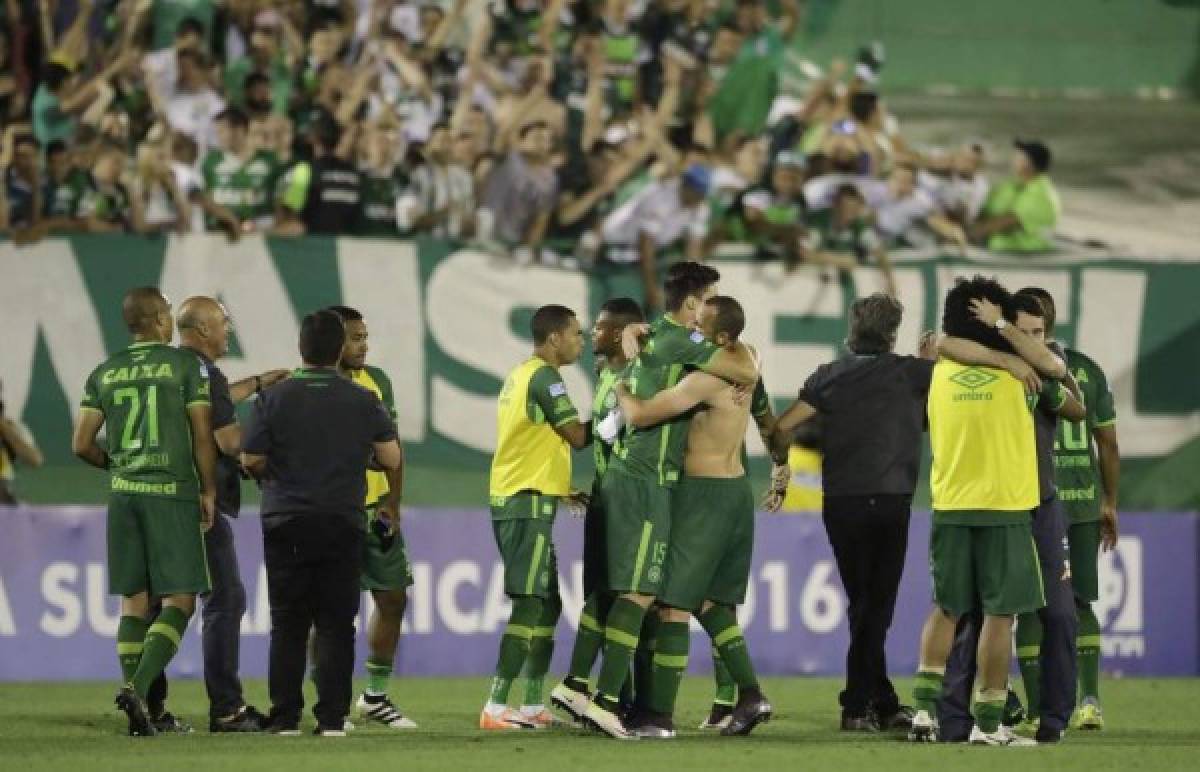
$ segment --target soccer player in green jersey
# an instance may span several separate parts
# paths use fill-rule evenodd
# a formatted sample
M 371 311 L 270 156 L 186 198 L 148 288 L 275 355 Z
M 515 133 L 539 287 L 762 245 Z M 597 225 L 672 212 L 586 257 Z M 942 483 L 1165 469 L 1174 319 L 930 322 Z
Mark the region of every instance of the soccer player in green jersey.
M 275 187 L 280 168 L 279 161 L 272 151 L 252 146 L 248 138 L 248 119 L 245 113 L 235 106 L 222 111 L 215 119 L 220 148 L 211 149 L 202 162 L 201 170 L 206 191 L 214 204 L 225 208 L 235 216 L 244 232 L 266 229 L 271 223 Z M 207 227 L 216 228 L 219 224 L 211 220 Z
M 366 632 L 368 651 L 365 667 L 368 679 L 365 691 L 356 702 L 356 712 L 364 719 L 396 729 L 415 729 L 418 725 L 402 713 L 390 699 L 388 688 L 408 600 L 408 589 L 413 582 L 406 546 L 400 527 L 400 504 L 403 486 L 403 464 L 395 471 L 372 469 L 367 470 L 367 495 L 365 503 L 368 516 L 368 526 L 360 582 L 362 589 L 371 592 L 375 607 L 368 621 Z M 384 370 L 367 364 L 368 342 L 367 326 L 360 311 L 346 306 L 334 306 L 329 308 L 341 317 L 345 326 L 346 340 L 338 365 L 340 373 L 379 397 L 394 424 L 397 416 L 392 385 Z
M 595 696 L 585 712 L 586 721 L 610 737 L 628 739 L 633 737 L 618 714 L 618 696 L 629 671 L 649 607 L 661 589 L 670 531 L 670 492 L 681 476 L 690 417 L 685 415 L 642 429 L 627 427 L 617 442 L 600 488 L 600 501 L 605 513 L 606 572 L 608 589 L 618 595 L 609 612 L 605 628 L 605 650 Z M 684 261 L 669 268 L 663 291 L 667 312 L 650 326 L 630 325 L 622 336 L 627 355 L 637 352 L 627 377 L 630 392 L 640 399 L 648 399 L 679 382 L 688 368 L 703 370 L 726 380 L 750 387 L 758 380 L 757 367 L 744 347 L 735 353 L 718 348 L 694 328 L 700 308 L 716 291 L 719 274 L 712 266 Z M 658 640 L 676 641 L 687 634 L 687 624 L 663 625 Z M 638 352 L 638 337 L 648 332 L 647 340 Z
M 551 703 L 577 721 L 581 720 L 590 699 L 589 681 L 591 672 L 603 644 L 604 625 L 614 598 L 605 588 L 604 515 L 600 505 L 599 489 L 618 433 L 623 424 L 614 387 L 629 362 L 621 347 L 621 337 L 626 326 L 645 321 L 640 306 L 630 297 L 608 299 L 601 307 L 592 327 L 592 343 L 598 370 L 598 378 L 593 400 L 591 426 L 595 468 L 595 477 L 584 522 L 583 581 L 585 601 L 580 618 L 567 676 L 551 693 Z
M 195 606 L 196 595 L 210 589 L 202 534 L 214 519 L 216 488 L 215 473 L 216 453 L 211 424 L 208 374 L 195 354 L 168 346 L 174 330 L 169 304 L 156 287 L 130 289 L 123 301 L 123 318 L 135 341 L 100 364 L 87 379 L 73 442 L 74 453 L 88 463 L 111 473 L 107 534 L 109 591 L 122 597 L 116 647 L 124 681 L 115 702 L 128 715 L 130 735 L 156 735 L 145 701 L 149 688 L 176 652 Z M 146 619 L 155 599 L 161 600 L 161 610 L 153 620 Z M 97 434 L 107 424 L 106 448 L 98 445 Z
M 558 501 L 570 494 L 571 450 L 584 448 L 591 440 L 589 428 L 581 423 L 558 370 L 577 361 L 582 348 L 582 329 L 573 311 L 558 304 L 540 307 L 532 317 L 533 355 L 509 372 L 497 401 L 497 442 L 490 473 L 489 494 L 493 531 L 504 568 L 504 591 L 512 601 L 512 611 L 501 642 L 495 675 L 479 720 L 480 730 L 499 731 L 548 728 L 555 720 L 542 703 L 542 688 L 553 651 L 553 634 L 562 608 L 552 532 Z M 519 713 L 507 705 L 512 683 L 524 671 L 527 690 Z
M 647 427 L 682 414 L 693 414 L 685 459 L 685 474 L 671 495 L 671 536 L 663 571 L 663 587 L 659 599 L 663 631 L 682 624 L 675 636 L 660 634 L 653 657 L 647 695 L 643 701 L 652 713 L 636 730 L 640 737 L 668 738 L 675 735 L 669 724 L 688 657 L 688 623 L 693 614 L 708 634 L 738 688 L 738 700 L 721 734 L 745 735 L 772 716 L 772 708 L 761 691 L 734 608 L 744 602 L 750 574 L 753 543 L 755 503 L 746 472 L 744 438 L 753 406 L 729 383 L 705 372 L 692 372 L 672 388 L 645 401 L 634 398 L 622 384 L 617 387 L 622 410 L 633 427 Z M 738 339 L 746 323 L 743 309 L 732 297 L 716 296 L 705 302 L 698 320 L 707 338 L 728 352 L 737 354 Z M 756 387 L 758 410 L 762 415 L 765 390 Z
M 1115 548 L 1119 535 L 1117 508 L 1120 462 L 1114 402 L 1105 373 L 1090 357 L 1074 349 L 1064 347 L 1067 367 L 1078 385 L 1086 413 L 1085 421 L 1059 421 L 1054 454 L 1059 497 L 1068 515 L 1068 539 L 1072 581 L 1079 624 L 1076 642 L 1079 689 L 1079 703 L 1069 725 L 1074 729 L 1103 729 L 1104 723 L 1098 692 L 1101 637 L 1099 623 L 1091 604 L 1098 599 L 1098 556 L 1101 549 L 1106 551 Z M 1056 309 L 1052 296 L 1044 289 L 1033 287 L 1018 291 L 1036 297 L 1046 310 L 1046 336 L 1053 336 Z

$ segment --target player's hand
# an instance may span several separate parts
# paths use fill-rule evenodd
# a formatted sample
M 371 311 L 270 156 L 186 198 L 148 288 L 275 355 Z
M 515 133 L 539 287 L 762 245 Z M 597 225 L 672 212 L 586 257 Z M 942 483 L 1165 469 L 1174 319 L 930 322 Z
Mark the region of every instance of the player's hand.
M 400 530 L 401 520 L 401 514 L 398 502 L 381 502 L 377 509 L 377 517 L 386 523 L 388 527 L 388 534 L 392 535 L 396 533 Z
M 266 371 L 259 376 L 263 388 L 269 387 L 289 377 L 292 371 L 284 368 Z
M 936 331 L 932 330 L 926 330 L 920 335 L 918 346 L 918 355 L 920 358 L 932 361 L 936 361 L 938 357 L 937 345 L 938 337 Z
M 1035 369 L 1020 357 L 1012 356 L 1007 358 L 1008 363 L 1005 369 L 1015 378 L 1023 384 L 1028 394 L 1038 394 L 1042 387 L 1042 381 Z
M 975 298 L 969 301 L 969 308 L 976 320 L 977 320 L 989 327 L 994 327 L 997 321 L 1002 318 L 1001 308 L 985 298 Z
M 629 360 L 633 360 L 639 355 L 641 347 L 641 338 L 649 333 L 650 329 L 649 325 L 644 323 L 626 325 L 622 333 L 621 344 L 624 355 Z
M 1101 519 L 1100 526 L 1102 551 L 1106 552 L 1111 551 L 1117 546 L 1119 538 L 1118 514 L 1115 507 L 1106 503 L 1101 503 Z
M 200 514 L 201 518 L 201 527 L 203 532 L 207 532 L 211 529 L 215 521 L 216 512 L 215 505 L 215 493 L 210 493 L 206 494 L 201 494 L 200 499 L 201 510 Z
M 590 504 L 590 494 L 584 491 L 572 490 L 564 500 L 568 512 L 576 519 L 584 519 Z
M 774 464 L 772 470 L 770 486 L 762 502 L 762 508 L 768 512 L 777 512 L 781 507 L 791 481 L 792 473 L 789 465 Z

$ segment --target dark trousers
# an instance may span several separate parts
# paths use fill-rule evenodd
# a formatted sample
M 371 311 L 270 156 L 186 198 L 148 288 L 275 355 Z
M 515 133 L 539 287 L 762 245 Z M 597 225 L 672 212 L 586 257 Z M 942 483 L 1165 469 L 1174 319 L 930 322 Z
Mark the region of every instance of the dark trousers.
M 302 687 L 305 674 L 309 629 L 316 628 L 316 679 L 318 700 L 313 711 L 321 728 L 341 728 L 350 708 L 354 654 L 354 622 L 359 606 L 359 575 L 365 534 L 348 519 L 333 514 L 296 517 L 287 522 L 275 524 L 264 521 L 264 547 L 272 625 L 270 641 L 268 683 L 272 704 L 271 721 L 278 725 L 298 724 L 303 707 Z
M 1058 499 L 1054 495 L 1033 511 L 1032 527 L 1043 581 L 1046 606 L 1038 611 L 1043 630 L 1040 659 L 1041 671 L 1041 724 L 1052 729 L 1065 730 L 1075 705 L 1077 664 L 1075 639 L 1078 624 L 1071 581 L 1067 572 L 1066 516 Z M 969 711 L 976 672 L 976 655 L 983 614 L 976 610 L 959 620 L 952 652 L 948 659 L 939 711 L 941 737 L 946 741 L 966 741 L 974 721 Z
M 899 700 L 887 674 L 885 647 L 887 632 L 891 624 L 906 553 L 911 503 L 911 495 L 877 495 L 873 496 L 828 496 L 824 498 L 823 519 L 849 603 L 848 612 L 850 643 L 847 654 L 846 686 L 839 699 L 845 715 L 862 717 L 871 708 L 883 715 L 894 713 L 899 708 Z
M 240 627 L 246 608 L 246 595 L 239 568 L 230 521 L 225 515 L 217 515 L 212 528 L 205 534 L 207 562 L 211 585 L 211 591 L 203 596 L 202 625 L 202 642 L 205 684 L 210 706 L 210 718 L 220 718 L 235 714 L 243 705 L 242 686 L 239 677 Z

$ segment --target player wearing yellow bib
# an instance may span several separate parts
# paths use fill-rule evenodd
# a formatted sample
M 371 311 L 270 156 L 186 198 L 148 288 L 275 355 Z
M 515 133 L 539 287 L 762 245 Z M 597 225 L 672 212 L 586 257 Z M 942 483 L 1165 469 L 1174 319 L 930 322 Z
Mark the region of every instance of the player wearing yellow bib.
M 408 598 L 407 592 L 413 581 L 405 543 L 400 527 L 399 507 L 402 495 L 403 469 L 403 464 L 395 473 L 369 469 L 366 474 L 367 492 L 365 501 L 368 523 L 360 583 L 362 589 L 371 591 L 374 608 L 367 625 L 368 654 L 365 665 L 368 679 L 365 691 L 357 700 L 355 710 L 362 719 L 397 729 L 414 729 L 417 725 L 403 714 L 390 699 L 388 689 Z M 396 419 L 395 401 L 390 380 L 381 369 L 365 364 L 368 350 L 368 329 L 361 312 L 345 306 L 336 306 L 329 308 L 342 318 L 347 333 L 338 369 L 347 377 L 378 397 L 394 423 Z
M 505 592 L 512 601 L 512 612 L 501 642 L 497 666 L 488 699 L 480 715 L 479 727 L 485 730 L 513 730 L 548 727 L 554 720 L 542 704 L 542 686 L 553 650 L 553 633 L 561 611 L 552 530 L 558 500 L 570 493 L 571 450 L 584 448 L 590 441 L 590 425 L 581 424 L 558 370 L 577 361 L 582 348 L 582 329 L 573 311 L 560 305 L 546 305 L 536 311 L 532 320 L 533 356 L 515 368 L 506 379 L 497 404 L 497 444 L 491 467 L 489 493 L 494 533 L 504 567 Z M 520 712 L 507 705 L 512 683 L 525 669 L 527 692 Z
M 985 744 L 1030 744 L 1000 725 L 1007 692 L 1013 616 L 1041 608 L 1045 603 L 1031 525 L 1031 512 L 1040 502 L 1034 421 L 1024 384 L 1004 370 L 967 366 L 942 358 L 935 366 L 926 405 L 933 461 L 930 475 L 934 516 L 929 548 L 935 603 L 922 631 L 919 664 L 913 692 L 916 710 L 909 739 L 916 741 L 937 740 L 937 705 L 958 619 L 980 602 L 984 616 L 978 649 L 978 688 L 972 713 Z M 995 281 L 977 276 L 969 281 L 960 279 L 945 298 L 943 332 L 1010 353 L 1013 348 L 1004 337 L 972 316 L 972 305 L 982 298 L 1003 308 L 1012 296 Z

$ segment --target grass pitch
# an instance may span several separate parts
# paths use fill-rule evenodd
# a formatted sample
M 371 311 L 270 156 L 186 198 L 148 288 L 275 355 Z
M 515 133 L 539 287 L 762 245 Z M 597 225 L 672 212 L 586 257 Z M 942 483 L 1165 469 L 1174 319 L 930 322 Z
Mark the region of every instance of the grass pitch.
M 1200 726 L 1195 712 L 1200 680 L 1108 680 L 1101 686 L 1109 728 L 1102 732 L 1071 734 L 1059 747 L 1020 749 L 909 745 L 890 735 L 869 736 L 844 734 L 837 730 L 836 695 L 840 684 L 832 679 L 768 679 L 763 683 L 776 708 L 776 719 L 748 738 L 723 738 L 694 730 L 707 710 L 712 686 L 705 676 L 686 679 L 680 699 L 680 737 L 674 741 L 620 743 L 566 728 L 541 733 L 485 734 L 474 729 L 487 679 L 404 679 L 392 690 L 402 708 L 422 726 L 411 733 L 363 727 L 346 738 L 250 736 L 210 736 L 206 731 L 206 705 L 201 682 L 173 682 L 170 709 L 198 725 L 195 735 L 134 739 L 123 736 L 124 718 L 111 707 L 115 686 L 107 683 L 0 684 L 0 768 L 13 772 L 46 769 L 66 770 L 151 769 L 169 772 L 188 769 L 305 770 L 431 769 L 548 770 L 764 769 L 855 770 L 972 770 L 1153 770 L 1195 769 L 1200 748 Z M 247 683 L 247 698 L 265 709 L 265 685 L 261 682 Z M 896 685 L 906 695 L 907 681 Z

